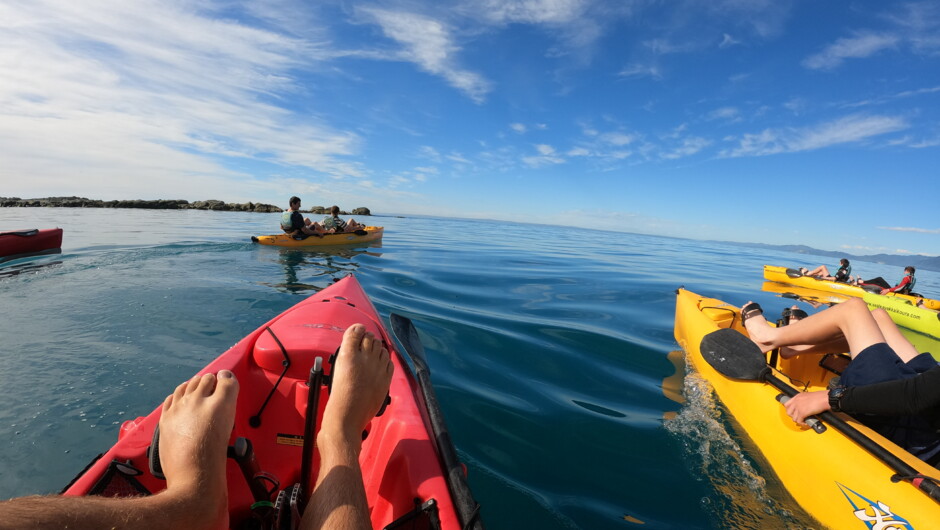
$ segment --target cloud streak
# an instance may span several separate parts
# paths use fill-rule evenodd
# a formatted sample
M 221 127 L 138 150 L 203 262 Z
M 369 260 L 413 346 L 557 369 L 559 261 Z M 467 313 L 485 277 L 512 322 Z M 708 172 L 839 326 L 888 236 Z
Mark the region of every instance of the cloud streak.
M 484 102 L 487 93 L 491 90 L 489 82 L 481 75 L 460 67 L 456 57 L 460 51 L 451 34 L 451 29 L 442 22 L 423 15 L 363 7 L 362 12 L 372 18 L 381 28 L 385 35 L 403 46 L 399 56 L 402 60 L 412 62 L 424 71 L 440 77 L 478 103 Z
M 312 170 L 335 179 L 363 175 L 362 167 L 343 159 L 358 150 L 359 137 L 301 117 L 278 102 L 281 97 L 293 97 L 300 89 L 294 72 L 313 66 L 330 56 L 321 44 L 262 29 L 249 27 L 230 19 L 221 20 L 179 3 L 102 1 L 79 4 L 65 1 L 39 0 L 6 7 L 0 33 L 4 46 L 0 56 L 0 158 L 6 161 L 4 170 L 33 177 L 33 188 L 53 188 L 65 192 L 124 198 L 141 195 L 163 197 L 198 194 L 238 200 L 250 199 L 263 186 L 246 170 L 233 168 L 225 158 Z M 75 176 L 94 175 L 94 183 L 77 184 Z
M 896 48 L 900 39 L 896 35 L 887 34 L 865 33 L 851 37 L 839 39 L 821 51 L 806 58 L 802 64 L 807 68 L 819 70 L 831 70 L 839 66 L 847 59 L 855 59 L 869 57 L 883 50 Z
M 929 234 L 940 234 L 940 228 L 936 229 L 930 229 L 911 227 L 877 227 L 878 229 L 883 230 L 903 232 L 907 232 Z
M 737 142 L 737 147 L 721 150 L 720 157 L 758 156 L 814 150 L 835 145 L 862 141 L 874 137 L 906 129 L 909 125 L 903 118 L 891 116 L 875 116 L 852 115 L 803 129 L 766 129 L 759 133 L 744 134 Z

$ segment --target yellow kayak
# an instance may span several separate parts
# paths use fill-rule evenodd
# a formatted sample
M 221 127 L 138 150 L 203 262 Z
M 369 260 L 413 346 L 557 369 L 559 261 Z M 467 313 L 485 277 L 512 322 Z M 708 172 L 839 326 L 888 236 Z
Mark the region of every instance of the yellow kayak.
M 809 276 L 804 276 L 797 270 L 784 267 L 764 265 L 764 276 L 766 280 L 789 284 L 807 288 L 861 298 L 868 291 L 862 287 L 846 283 L 836 282 L 817 279 Z M 924 298 L 923 303 L 928 309 L 940 310 L 940 300 Z M 913 302 L 921 297 L 894 293 L 890 293 L 884 296 L 895 297 Z
M 382 238 L 384 227 L 368 226 L 361 231 L 326 234 L 321 237 L 313 236 L 298 240 L 284 233 L 274 235 L 252 236 L 252 241 L 264 245 L 269 245 L 299 248 L 303 247 L 359 244 L 372 242 Z
M 751 347 L 759 365 L 763 367 L 766 357 L 748 340 L 739 315 L 739 308 L 716 299 L 706 298 L 685 289 L 678 289 L 676 302 L 675 337 L 694 367 L 711 385 L 717 396 L 769 463 L 781 483 L 804 510 L 826 527 L 842 530 L 880 528 L 924 529 L 936 528 L 940 515 L 940 487 L 928 480 L 919 481 L 917 486 L 906 480 L 892 481 L 899 467 L 940 481 L 940 472 L 850 417 L 840 413 L 837 417 L 874 442 L 887 457 L 897 459 L 892 467 L 844 433 L 835 423 L 824 422 L 827 426 L 823 433 L 801 427 L 791 420 L 776 398 L 782 391 L 768 383 L 727 377 L 706 361 L 703 352 L 714 360 L 715 341 L 719 338 L 741 350 Z M 825 389 L 828 381 L 835 374 L 820 366 L 820 356 L 802 356 L 776 362 L 768 374 L 777 376 L 777 384 L 788 387 L 791 380 L 804 382 L 808 391 Z M 923 490 L 933 490 L 934 499 Z
M 876 294 L 867 293 L 862 297 L 870 308 L 882 308 L 889 314 L 894 322 L 900 326 L 940 339 L 940 313 L 934 310 L 918 307 L 909 301 L 904 299 Z

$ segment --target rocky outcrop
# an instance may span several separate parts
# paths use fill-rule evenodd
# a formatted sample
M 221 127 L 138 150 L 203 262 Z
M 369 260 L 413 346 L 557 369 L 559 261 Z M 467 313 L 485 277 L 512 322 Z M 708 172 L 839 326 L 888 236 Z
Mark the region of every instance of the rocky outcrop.
M 281 212 L 281 208 L 273 205 L 261 203 L 227 203 L 217 200 L 198 201 L 191 203 L 185 200 L 122 200 L 106 201 L 96 200 L 80 197 L 56 197 L 29 199 L 22 199 L 15 197 L 0 198 L 0 207 L 55 207 L 78 208 L 124 208 L 147 209 L 197 209 L 202 210 L 256 212 L 262 213 Z
M 221 211 L 232 211 L 266 213 L 280 212 L 284 210 L 278 206 L 261 203 L 228 203 L 218 200 L 212 200 L 198 201 L 191 203 L 185 200 L 124 200 L 104 201 L 72 196 L 74 197 L 55 197 L 28 199 L 23 199 L 16 197 L 0 198 L 0 207 L 54 207 L 77 208 L 125 208 L 148 209 L 191 209 Z M 310 214 L 329 215 L 329 207 L 316 206 L 306 211 Z M 360 207 L 352 210 L 352 215 L 371 215 L 369 209 L 364 207 Z M 351 215 L 343 210 L 342 215 Z

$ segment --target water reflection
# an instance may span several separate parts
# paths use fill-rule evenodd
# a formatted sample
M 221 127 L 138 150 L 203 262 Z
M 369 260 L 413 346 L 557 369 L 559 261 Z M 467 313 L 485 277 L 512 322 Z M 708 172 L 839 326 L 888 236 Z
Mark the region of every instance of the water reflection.
M 302 249 L 279 249 L 277 261 L 284 267 L 285 282 L 277 284 L 268 284 L 280 291 L 294 293 L 317 292 L 332 282 L 314 282 L 322 278 L 339 278 L 356 271 L 361 265 L 352 258 L 363 254 L 375 257 L 379 257 L 383 254 L 370 249 L 381 248 L 381 240 L 365 248 L 356 248 L 335 247 L 325 249 L 321 247 L 316 250 Z
M 33 273 L 45 268 L 62 264 L 62 261 L 54 261 L 50 262 L 36 264 L 32 263 L 28 263 L 11 265 L 0 271 L 0 278 L 4 278 L 12 276 L 16 276 L 23 273 Z
M 6 262 L 49 255 L 56 254 L 61 254 L 61 248 L 56 248 L 52 249 L 48 249 L 36 252 L 16 254 L 7 256 L 0 257 L 0 264 Z

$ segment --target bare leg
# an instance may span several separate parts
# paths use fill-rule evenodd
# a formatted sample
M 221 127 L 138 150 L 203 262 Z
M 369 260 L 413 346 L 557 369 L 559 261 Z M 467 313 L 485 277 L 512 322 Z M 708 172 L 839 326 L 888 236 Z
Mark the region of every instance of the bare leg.
M 814 345 L 832 342 L 844 337 L 852 357 L 870 345 L 886 341 L 877 322 L 863 301 L 857 297 L 847 301 L 803 319 L 790 325 L 778 328 L 770 327 L 762 315 L 751 316 L 746 322 L 745 326 L 751 339 L 765 352 L 784 346 L 807 345 Z
M 20 498 L 0 503 L 0 528 L 29 528 L 110 529 L 139 528 L 177 530 L 182 529 L 228 529 L 226 480 L 225 476 L 226 448 L 233 426 L 238 385 L 231 372 L 221 371 L 219 375 L 207 374 L 182 384 L 164 402 L 160 425 L 161 434 L 160 445 L 161 460 L 167 479 L 167 488 L 154 496 L 121 499 L 97 497 L 37 496 Z
M 377 339 L 360 324 L 355 324 L 345 331 L 337 361 L 333 384 L 333 390 L 325 409 L 321 429 L 317 436 L 317 443 L 321 457 L 321 467 L 316 486 L 300 526 L 305 530 L 322 529 L 371 529 L 371 525 L 359 461 L 362 431 L 379 410 L 389 388 L 394 367 L 387 351 Z
M 831 276 L 826 266 L 822 265 L 814 269 L 805 273 L 804 275 L 809 276 L 817 276 L 815 277 L 827 276 L 825 277 Z
M 887 343 L 903 362 L 907 363 L 920 354 L 913 345 L 900 331 L 897 326 L 883 309 L 878 308 L 871 311 Z
M 822 354 L 848 351 L 849 347 L 843 336 L 830 341 L 813 345 L 801 345 L 781 346 L 779 350 L 781 357 L 787 359 L 803 354 Z M 798 314 L 791 313 L 789 322 L 791 325 L 802 319 Z M 795 304 L 789 309 L 793 310 L 800 309 Z
M 320 235 L 328 233 L 332 233 L 332 230 L 329 231 L 323 228 L 319 223 L 315 222 L 309 222 L 302 230 L 305 234 L 312 235 L 316 234 Z M 306 220 L 309 221 L 309 219 Z

